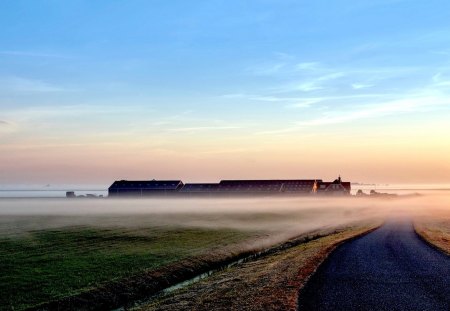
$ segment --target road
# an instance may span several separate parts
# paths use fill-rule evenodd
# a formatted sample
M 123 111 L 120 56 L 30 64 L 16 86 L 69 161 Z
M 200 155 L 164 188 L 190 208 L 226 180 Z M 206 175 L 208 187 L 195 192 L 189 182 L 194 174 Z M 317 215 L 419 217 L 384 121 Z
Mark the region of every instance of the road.
M 392 220 L 370 234 L 344 244 L 334 251 L 300 293 L 299 304 L 299 310 L 450 310 L 450 257 L 436 250 L 420 239 L 416 234 L 410 221 L 402 220 Z

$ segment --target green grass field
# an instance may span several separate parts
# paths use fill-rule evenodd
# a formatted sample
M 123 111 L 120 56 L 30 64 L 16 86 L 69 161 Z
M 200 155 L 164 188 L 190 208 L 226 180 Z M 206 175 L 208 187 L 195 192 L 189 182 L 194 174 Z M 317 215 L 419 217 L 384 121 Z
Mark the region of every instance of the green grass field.
M 272 246 L 285 240 L 318 229 L 333 227 L 367 218 L 369 211 L 363 201 L 300 199 L 296 198 L 282 199 L 263 198 L 213 199 L 90 200 L 42 199 L 0 199 L 0 310 L 19 310 L 58 300 L 57 309 L 60 305 L 71 306 L 75 300 L 87 303 L 118 301 L 114 306 L 143 297 L 153 289 L 157 290 L 168 283 L 180 281 L 184 276 L 209 268 L 212 263 L 222 262 L 241 254 Z
M 75 294 L 105 282 L 131 276 L 146 270 L 152 269 L 192 256 L 200 255 L 219 248 L 239 242 L 251 237 L 252 233 L 225 229 L 215 230 L 211 229 L 177 228 L 164 229 L 158 227 L 126 229 L 113 228 L 111 229 L 86 226 L 76 226 L 42 230 L 36 230 L 13 236 L 0 237 L 0 308 L 6 310 L 14 309 L 19 310 L 44 302 Z

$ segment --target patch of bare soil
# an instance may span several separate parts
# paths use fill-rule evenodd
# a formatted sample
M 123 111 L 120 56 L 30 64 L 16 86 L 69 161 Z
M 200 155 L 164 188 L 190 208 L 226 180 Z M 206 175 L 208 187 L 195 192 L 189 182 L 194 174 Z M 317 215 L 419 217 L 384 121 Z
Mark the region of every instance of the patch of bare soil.
M 345 241 L 367 233 L 377 228 L 379 224 L 372 223 L 339 230 L 332 234 L 287 248 L 281 248 L 267 255 L 260 258 L 217 273 L 202 281 L 168 295 L 158 298 L 148 304 L 135 308 L 139 310 L 296 310 L 299 290 L 304 286 L 309 278 L 330 253 L 340 244 Z

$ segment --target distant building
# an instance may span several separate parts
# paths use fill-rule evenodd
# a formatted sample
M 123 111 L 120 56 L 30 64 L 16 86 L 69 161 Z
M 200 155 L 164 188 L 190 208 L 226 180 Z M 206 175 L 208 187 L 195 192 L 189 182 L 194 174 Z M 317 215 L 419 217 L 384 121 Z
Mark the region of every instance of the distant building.
M 247 195 L 282 194 L 309 194 L 314 193 L 315 186 L 317 182 L 321 182 L 321 180 L 223 180 L 218 183 L 186 183 L 180 191 L 180 194 L 203 195 Z
M 327 195 L 349 195 L 351 190 L 351 186 L 350 182 L 342 182 L 340 177 L 332 182 L 324 182 L 320 179 L 296 180 L 223 180 L 218 183 L 188 183 L 184 184 L 181 180 L 166 181 L 162 180 L 140 181 L 129 181 L 123 180 L 114 182 L 108 189 L 109 196 L 140 196 L 163 195 L 200 195 L 207 196 L 220 195 L 224 196 L 245 195 L 253 196 L 256 195 L 312 195 L 316 194 Z
M 308 194 L 313 193 L 314 189 L 314 185 L 318 180 L 224 180 L 219 183 L 219 190 L 223 192 L 232 193 L 260 194 L 269 193 L 275 193 Z
M 164 195 L 173 194 L 179 192 L 184 185 L 181 180 L 161 180 L 139 181 L 132 181 L 122 180 L 120 181 L 116 181 L 109 187 L 108 192 L 109 196 L 113 197 L 116 196 L 143 196 L 160 195 Z
M 182 194 L 193 194 L 191 195 L 200 194 L 213 194 L 218 192 L 219 190 L 219 184 L 217 183 L 186 183 L 180 190 L 181 195 Z
M 74 191 L 67 191 L 66 193 L 66 197 L 69 198 L 75 198 L 76 196 Z
M 338 178 L 332 182 L 322 182 L 318 183 L 316 192 L 317 194 L 332 195 L 350 195 L 351 191 L 351 182 L 342 182 L 342 180 L 340 176 Z

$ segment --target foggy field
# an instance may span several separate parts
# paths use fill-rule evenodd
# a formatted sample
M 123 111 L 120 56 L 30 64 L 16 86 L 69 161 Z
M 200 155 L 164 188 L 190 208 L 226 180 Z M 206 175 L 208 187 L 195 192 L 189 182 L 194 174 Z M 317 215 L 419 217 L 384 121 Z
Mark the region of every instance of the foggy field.
M 361 298 L 361 292 L 374 294 L 373 284 L 391 286 L 395 289 L 378 293 L 397 294 L 396 286 L 411 297 L 447 300 L 450 277 L 442 282 L 444 290 L 430 293 L 446 270 L 431 271 L 429 276 L 399 277 L 395 272 L 404 267 L 433 267 L 425 248 L 447 263 L 450 258 L 450 79 L 449 0 L 425 1 L 380 0 L 354 1 L 218 1 L 0 0 L 0 311 L 124 310 L 266 310 L 296 310 L 298 292 L 330 254 L 352 271 L 344 288 Z M 368 252 L 342 256 L 333 250 L 353 239 Z M 370 309 L 371 298 L 343 309 Z M 420 295 L 405 289 L 422 286 L 427 280 L 432 285 Z M 390 271 L 372 269 L 375 263 L 386 263 Z M 354 279 L 362 275 L 368 285 L 354 286 Z M 375 277 L 358 272 L 365 264 Z M 380 294 L 380 309 L 391 306 Z M 349 294 L 340 294 L 332 301 L 348 300 Z
M 136 308 L 136 311 L 204 310 L 239 310 L 246 311 L 269 310 L 296 310 L 299 289 L 304 286 L 310 276 L 336 246 L 346 240 L 367 232 L 377 227 L 380 223 L 370 222 L 364 225 L 349 226 L 318 239 L 303 243 L 293 247 L 275 252 L 270 256 L 265 256 L 256 260 L 225 270 L 196 284 L 162 297 L 157 298 L 150 302 Z
M 351 198 L 306 198 L 210 199 L 149 199 L 141 200 L 81 199 L 77 200 L 55 199 L 0 199 L 0 289 L 1 293 L 0 304 L 5 310 L 13 307 L 17 310 L 104 287 L 113 282 L 137 278 L 144 273 L 151 276 L 154 271 L 166 267 L 170 273 L 181 267 L 178 263 L 192 263 L 190 270 L 195 269 L 197 264 L 207 262 L 217 262 L 246 252 L 263 249 L 286 240 L 312 231 L 325 230 L 357 224 L 378 222 L 391 214 L 422 215 L 428 211 L 422 207 L 432 201 L 440 210 L 446 210 L 445 201 L 423 197 L 417 198 L 390 200 Z
M 75 294 L 82 290 L 113 279 L 128 277 L 147 269 L 153 269 L 187 257 L 197 255 L 244 240 L 257 235 L 233 230 L 193 229 L 187 228 L 180 230 L 175 229 L 141 228 L 136 230 L 102 229 L 87 226 L 33 231 L 22 237 L 0 239 L 0 268 L 2 272 L 0 278 L 0 305 L 7 309 L 11 306 L 20 309 L 60 297 Z

